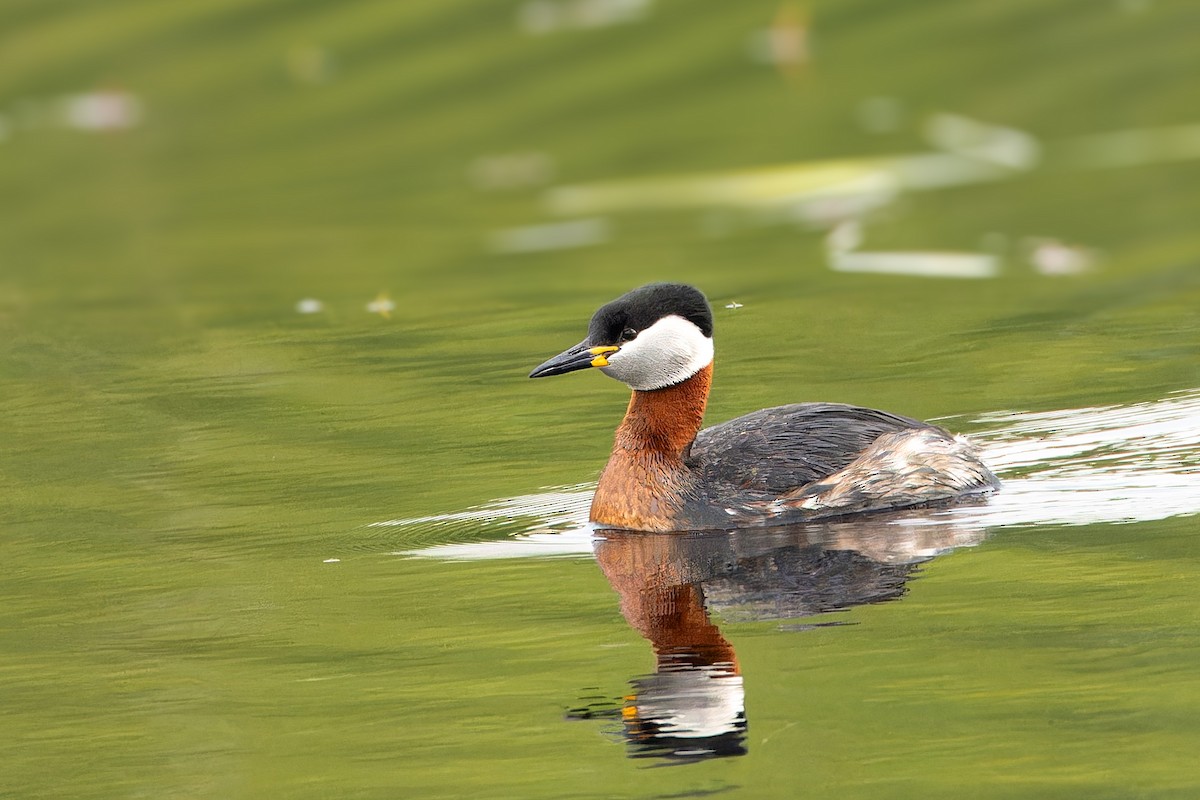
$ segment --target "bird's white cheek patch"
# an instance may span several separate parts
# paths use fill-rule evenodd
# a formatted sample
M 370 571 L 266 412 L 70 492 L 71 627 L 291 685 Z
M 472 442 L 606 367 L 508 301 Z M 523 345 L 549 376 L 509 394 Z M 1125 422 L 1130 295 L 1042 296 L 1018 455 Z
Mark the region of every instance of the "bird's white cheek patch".
M 620 380 L 636 390 L 650 390 L 665 387 L 685 380 L 713 361 L 713 342 L 692 323 L 674 314 L 662 319 L 643 331 L 632 341 L 622 346 L 619 351 L 608 356 L 608 365 L 600 368 L 609 376 Z

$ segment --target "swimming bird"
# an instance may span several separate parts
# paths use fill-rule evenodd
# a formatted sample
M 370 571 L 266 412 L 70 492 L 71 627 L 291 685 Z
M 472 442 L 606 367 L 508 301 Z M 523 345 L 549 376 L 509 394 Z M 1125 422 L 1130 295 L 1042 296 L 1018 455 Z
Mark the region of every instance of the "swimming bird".
M 593 499 L 589 519 L 602 527 L 649 531 L 724 529 L 791 522 L 945 502 L 997 489 L 999 482 L 970 442 L 930 423 L 874 409 L 834 403 L 802 403 L 762 409 L 701 431 L 713 370 L 713 316 L 707 297 L 695 287 L 676 283 L 656 283 L 637 288 L 599 308 L 591 318 L 586 339 L 533 369 L 531 379 L 594 368 L 628 385 L 633 393 Z

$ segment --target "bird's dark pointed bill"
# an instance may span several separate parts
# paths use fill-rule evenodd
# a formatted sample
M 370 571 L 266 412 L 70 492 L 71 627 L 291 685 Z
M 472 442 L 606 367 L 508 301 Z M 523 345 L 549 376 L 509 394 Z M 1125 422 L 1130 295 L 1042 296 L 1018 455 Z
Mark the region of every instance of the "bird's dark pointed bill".
M 606 356 L 618 350 L 616 346 L 592 346 L 585 340 L 541 364 L 531 372 L 529 377 L 534 378 L 557 375 L 588 368 L 607 366 Z

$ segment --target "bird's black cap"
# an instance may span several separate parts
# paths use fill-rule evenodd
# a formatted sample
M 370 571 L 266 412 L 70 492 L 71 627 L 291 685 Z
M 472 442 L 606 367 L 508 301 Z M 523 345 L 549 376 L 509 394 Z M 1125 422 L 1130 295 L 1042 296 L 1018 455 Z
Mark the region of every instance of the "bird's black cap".
M 675 315 L 690 321 L 707 337 L 711 338 L 713 330 L 713 319 L 710 306 L 704 294 L 691 285 L 672 283 L 654 283 L 637 288 L 604 305 L 593 315 L 589 327 L 588 342 L 594 345 L 616 343 L 627 328 L 640 332 L 664 317 Z

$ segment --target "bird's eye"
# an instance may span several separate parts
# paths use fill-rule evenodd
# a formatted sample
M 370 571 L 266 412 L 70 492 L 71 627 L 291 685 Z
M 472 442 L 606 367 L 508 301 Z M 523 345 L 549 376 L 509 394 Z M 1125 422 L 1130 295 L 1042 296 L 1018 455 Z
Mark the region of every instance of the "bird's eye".
M 625 328 L 622 332 L 619 338 L 619 341 L 624 342 L 630 341 L 636 338 L 638 332 L 631 328 Z

